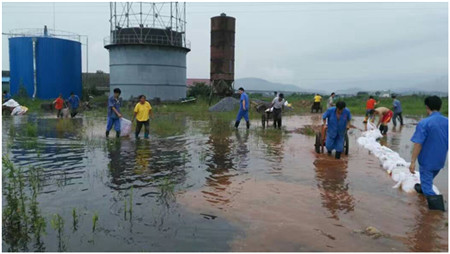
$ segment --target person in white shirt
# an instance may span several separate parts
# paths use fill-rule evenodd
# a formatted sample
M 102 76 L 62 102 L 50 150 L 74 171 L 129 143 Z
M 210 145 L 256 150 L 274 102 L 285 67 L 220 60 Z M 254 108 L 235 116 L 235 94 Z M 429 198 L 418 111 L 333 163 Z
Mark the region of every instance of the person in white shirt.
M 281 129 L 282 117 L 282 110 L 286 101 L 285 102 L 284 96 L 285 95 L 281 93 L 277 96 L 279 97 L 274 98 L 270 106 L 271 107 L 273 107 L 273 114 L 274 128 L 277 128 L 277 124 L 279 129 Z
M 332 94 L 331 92 L 331 96 L 328 98 L 327 105 L 327 109 L 328 109 L 335 106 L 334 99 L 335 95 L 334 91 Z

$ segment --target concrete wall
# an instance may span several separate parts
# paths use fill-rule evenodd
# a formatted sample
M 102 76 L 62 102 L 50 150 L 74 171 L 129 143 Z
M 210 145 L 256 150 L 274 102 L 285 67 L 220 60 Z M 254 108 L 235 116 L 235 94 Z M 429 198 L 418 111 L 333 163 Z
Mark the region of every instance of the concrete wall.
M 110 63 L 110 93 L 116 88 L 120 88 L 122 92 L 121 97 L 126 100 L 132 97 L 136 97 L 143 94 L 148 98 L 153 98 L 158 97 L 162 100 L 177 100 L 186 96 L 186 58 L 187 50 L 182 48 L 146 45 L 115 45 L 109 47 Z

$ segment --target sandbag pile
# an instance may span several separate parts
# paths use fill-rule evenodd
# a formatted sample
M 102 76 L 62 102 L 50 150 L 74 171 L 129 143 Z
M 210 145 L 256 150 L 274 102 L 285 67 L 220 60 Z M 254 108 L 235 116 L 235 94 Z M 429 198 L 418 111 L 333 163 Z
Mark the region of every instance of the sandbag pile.
M 362 136 L 357 139 L 358 144 L 371 152 L 379 159 L 382 166 L 392 178 L 396 183 L 392 188 L 400 188 L 404 191 L 409 193 L 415 191 L 413 186 L 417 183 L 420 183 L 420 174 L 417 170 L 414 174 L 410 173 L 409 169 L 410 163 L 405 161 L 398 153 L 394 151 L 387 147 L 381 145 L 381 144 L 376 141 L 383 136 L 381 133 L 376 127 L 373 123 L 368 123 L 367 125 L 368 131 L 363 132 Z M 433 185 L 433 189 L 438 195 L 439 193 L 437 187 Z

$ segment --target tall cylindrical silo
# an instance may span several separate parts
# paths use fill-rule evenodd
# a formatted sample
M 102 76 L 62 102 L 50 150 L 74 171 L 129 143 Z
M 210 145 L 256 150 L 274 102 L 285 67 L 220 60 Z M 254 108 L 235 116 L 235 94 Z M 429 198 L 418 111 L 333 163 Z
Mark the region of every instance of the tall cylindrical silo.
M 110 62 L 110 88 L 111 94 L 115 88 L 120 88 L 122 92 L 121 96 L 126 100 L 137 97 L 142 94 L 149 98 L 159 98 L 163 100 L 176 100 L 186 97 L 186 55 L 190 50 L 186 44 L 184 28 L 185 24 L 183 16 L 184 4 L 181 10 L 178 3 L 173 3 L 157 6 L 159 3 L 111 3 L 111 36 L 105 40 L 105 48 L 109 50 Z M 164 9 L 170 7 L 171 15 L 161 13 Z M 117 13 L 117 10 L 125 10 L 125 13 Z M 166 20 L 160 20 L 168 16 L 173 17 Z M 124 9 L 116 5 L 125 5 Z M 130 16 L 137 17 L 129 20 Z
M 72 91 L 80 97 L 82 92 L 81 67 L 81 43 L 75 40 L 58 38 L 55 32 L 46 33 L 34 32 L 11 33 L 9 40 L 10 66 L 10 85 L 12 94 L 16 96 L 21 88 L 25 89 L 28 96 L 43 99 L 49 99 L 56 98 L 61 93 L 67 98 Z
M 211 48 L 210 79 L 215 91 L 220 95 L 227 96 L 233 94 L 232 86 L 234 79 L 235 47 L 235 18 L 222 13 L 220 16 L 212 17 L 211 20 Z

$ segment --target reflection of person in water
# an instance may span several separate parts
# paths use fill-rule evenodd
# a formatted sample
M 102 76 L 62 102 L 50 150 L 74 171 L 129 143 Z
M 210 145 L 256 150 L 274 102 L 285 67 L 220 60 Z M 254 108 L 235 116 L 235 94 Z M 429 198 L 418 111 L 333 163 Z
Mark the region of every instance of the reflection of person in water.
M 269 161 L 274 162 L 273 169 L 278 170 L 282 170 L 283 167 L 281 163 L 284 157 L 284 151 L 283 132 L 271 132 L 267 130 L 266 130 L 261 133 L 261 138 L 263 142 L 266 146 L 266 152 Z
M 136 159 L 135 170 L 134 170 L 136 174 L 142 174 L 145 172 L 150 170 L 150 161 L 151 155 L 150 142 L 146 140 L 142 140 L 142 142 L 140 141 L 136 142 L 136 151 L 135 149 L 136 155 Z
M 240 169 L 244 168 L 248 167 L 247 166 L 246 162 L 248 161 L 247 156 L 249 152 L 249 150 L 247 144 L 249 136 L 249 132 L 247 131 L 246 131 L 244 136 L 242 139 L 240 132 L 236 131 L 235 134 L 236 134 L 237 146 L 236 154 L 239 159 L 238 165 Z
M 231 129 L 222 120 L 211 120 L 210 122 L 211 132 L 207 143 L 205 164 L 208 166 L 207 171 L 211 173 L 206 179 L 206 186 L 211 187 L 209 191 L 203 192 L 207 201 L 215 205 L 221 206 L 229 202 L 228 194 L 226 191 L 226 187 L 231 184 L 230 178 L 235 174 L 231 175 L 229 171 L 234 169 L 232 149 Z
M 108 152 L 108 156 L 110 160 L 108 166 L 111 177 L 112 189 L 120 189 L 120 185 L 126 183 L 126 178 L 124 177 L 124 173 L 127 167 L 126 159 L 122 153 L 122 142 L 130 142 L 127 140 L 123 140 L 117 139 L 112 142 L 108 142 L 107 146 Z
M 318 183 L 318 187 L 321 191 L 322 205 L 324 207 L 331 213 L 331 217 L 339 221 L 339 213 L 341 212 L 346 213 L 354 210 L 354 198 L 348 191 L 348 183 L 346 183 L 347 171 L 347 163 L 343 161 L 337 161 L 322 157 L 318 157 L 315 162 L 316 179 Z
M 429 210 L 426 206 L 424 198 L 420 197 L 417 200 L 417 205 L 419 212 L 416 216 L 415 220 L 414 227 L 411 232 L 407 233 L 410 250 L 418 252 L 433 252 L 438 251 L 447 250 L 446 241 L 447 237 L 445 233 L 446 229 L 441 229 L 444 220 L 445 220 L 443 213 L 437 213 Z M 441 237 L 438 233 L 438 229 L 442 231 L 443 235 Z M 438 242 L 442 239 L 442 243 Z

